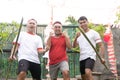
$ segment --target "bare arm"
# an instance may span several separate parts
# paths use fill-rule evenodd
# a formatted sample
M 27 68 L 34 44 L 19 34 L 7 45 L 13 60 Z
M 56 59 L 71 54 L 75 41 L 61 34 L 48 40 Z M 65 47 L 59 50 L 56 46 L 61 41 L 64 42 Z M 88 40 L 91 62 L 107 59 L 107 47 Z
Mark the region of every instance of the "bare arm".
M 105 53 L 104 44 L 101 42 L 97 43 L 97 44 L 99 47 L 99 51 L 102 61 L 103 65 L 105 63 L 104 54 Z
M 14 44 L 11 50 L 11 53 L 9 58 L 10 62 L 12 60 L 16 60 L 16 57 L 15 57 L 17 50 L 18 52 L 19 44 L 15 43 L 17 44 Z
M 80 32 L 78 32 L 75 37 L 74 41 L 73 42 L 73 48 L 78 47 L 77 39 L 80 35 Z
M 51 46 L 51 36 L 49 36 L 49 38 L 47 40 L 46 46 L 48 49 L 49 50 Z
M 53 34 L 51 32 L 45 44 L 46 48 L 44 49 L 40 49 L 37 51 L 41 54 L 42 52 L 43 54 L 49 50 L 50 50 L 51 42 L 51 37 Z
M 67 48 L 70 49 L 71 49 L 71 43 L 69 37 L 65 37 L 66 43 Z
M 41 54 L 43 54 L 49 50 L 47 47 L 44 49 L 38 49 L 38 53 Z
M 51 43 L 51 37 L 53 34 L 51 31 L 47 40 L 46 38 L 45 45 L 45 49 L 39 49 L 38 51 L 41 55 L 41 53 L 44 54 L 50 49 Z
M 64 31 L 62 34 L 65 38 L 67 48 L 70 49 L 72 48 L 69 36 L 68 36 L 67 32 Z
M 19 44 L 14 44 L 11 51 L 11 56 L 14 56 L 18 50 Z M 15 47 L 15 45 L 16 45 L 16 46 Z M 14 51 L 14 49 L 15 49 L 15 50 Z
M 104 48 L 104 44 L 101 42 L 98 43 L 99 48 L 99 52 L 102 58 L 104 58 L 104 54 L 105 52 Z
M 42 54 L 46 53 L 49 49 L 49 46 L 48 48 L 47 43 L 45 43 L 45 49 L 38 49 L 38 53 Z

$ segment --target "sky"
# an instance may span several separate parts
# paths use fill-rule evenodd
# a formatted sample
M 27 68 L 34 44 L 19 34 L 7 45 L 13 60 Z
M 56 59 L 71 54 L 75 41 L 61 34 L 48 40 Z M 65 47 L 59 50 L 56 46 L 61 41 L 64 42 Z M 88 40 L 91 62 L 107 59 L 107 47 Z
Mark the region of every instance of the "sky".
M 64 25 L 66 20 L 68 16 L 74 16 L 76 20 L 81 16 L 86 16 L 90 22 L 103 24 L 112 23 L 113 23 L 116 18 L 116 15 L 115 17 L 117 7 L 120 6 L 120 0 L 0 0 L 0 22 L 7 22 L 9 23 L 13 21 L 20 22 L 22 17 L 24 18 L 24 23 L 26 23 L 28 19 L 35 18 L 37 20 L 38 24 L 48 24 L 50 22 L 51 14 L 51 5 L 53 5 L 53 21 L 61 21 Z

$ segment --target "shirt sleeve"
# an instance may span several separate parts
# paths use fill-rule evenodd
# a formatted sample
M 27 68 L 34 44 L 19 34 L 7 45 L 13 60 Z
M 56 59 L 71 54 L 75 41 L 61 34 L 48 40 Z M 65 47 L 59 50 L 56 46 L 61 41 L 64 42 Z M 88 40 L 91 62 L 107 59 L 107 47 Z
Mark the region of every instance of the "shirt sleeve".
M 78 38 L 77 38 L 76 42 L 78 45 L 79 41 Z
M 43 49 L 43 43 L 41 37 L 39 37 L 38 40 L 38 44 L 37 49 Z
M 94 31 L 94 39 L 96 43 L 102 42 L 101 38 L 98 32 Z
M 18 38 L 18 40 L 17 40 L 17 37 L 18 35 L 16 35 L 16 37 L 14 38 L 14 40 L 13 40 L 13 44 L 17 43 L 18 44 L 20 45 L 21 38 L 23 34 L 23 32 L 20 32 L 20 34 Z M 16 41 L 17 40 L 17 41 Z

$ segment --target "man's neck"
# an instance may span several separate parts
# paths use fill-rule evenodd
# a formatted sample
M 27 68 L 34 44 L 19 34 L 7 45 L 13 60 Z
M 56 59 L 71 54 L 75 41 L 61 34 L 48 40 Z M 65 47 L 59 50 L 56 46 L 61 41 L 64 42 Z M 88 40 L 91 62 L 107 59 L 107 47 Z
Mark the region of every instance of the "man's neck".
M 91 29 L 87 28 L 88 29 L 84 30 L 85 33 L 89 31 Z
M 32 35 L 36 35 L 35 34 L 34 32 L 28 32 L 30 31 L 26 32 Z
M 61 35 L 62 34 L 55 34 L 55 37 L 59 38 Z

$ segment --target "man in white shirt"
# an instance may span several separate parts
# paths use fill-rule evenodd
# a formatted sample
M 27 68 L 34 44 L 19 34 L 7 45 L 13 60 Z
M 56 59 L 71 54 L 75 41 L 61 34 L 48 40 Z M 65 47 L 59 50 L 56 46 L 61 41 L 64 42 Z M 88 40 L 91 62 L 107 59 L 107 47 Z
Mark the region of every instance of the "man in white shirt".
M 10 54 L 9 60 L 13 60 L 17 58 L 16 57 L 14 53 L 13 55 L 14 48 L 16 44 L 16 47 L 15 54 L 18 50 L 18 56 L 17 54 L 18 62 L 19 62 L 18 65 L 18 75 L 17 80 L 25 80 L 26 74 L 27 76 L 27 73 L 28 69 L 31 73 L 33 80 L 41 80 L 41 68 L 39 59 L 38 54 L 39 53 L 44 53 L 48 50 L 43 49 L 43 45 L 41 37 L 36 34 L 35 35 L 35 30 L 37 26 L 37 21 L 34 19 L 30 19 L 29 21 L 28 19 L 27 26 L 27 31 L 25 32 L 20 32 L 20 34 L 17 43 L 16 40 L 17 36 L 14 40 L 13 43 L 13 47 L 11 51 L 11 56 Z
M 83 80 L 93 80 L 92 73 L 93 68 L 95 63 L 96 58 L 96 54 L 94 50 L 89 43 L 85 38 L 82 33 L 81 35 L 79 31 L 76 35 L 75 39 L 73 43 L 73 47 L 75 47 L 79 46 L 80 50 L 80 59 L 79 57 L 80 65 L 80 71 L 82 79 Z M 78 27 L 81 27 L 85 33 L 86 35 L 94 46 L 95 48 L 97 43 L 98 44 L 100 53 L 101 53 L 102 61 L 102 63 L 106 62 L 104 60 L 104 46 L 100 37 L 99 33 L 95 31 L 88 28 L 88 21 L 86 17 L 85 16 L 81 16 L 78 20 L 78 23 L 81 25 Z

